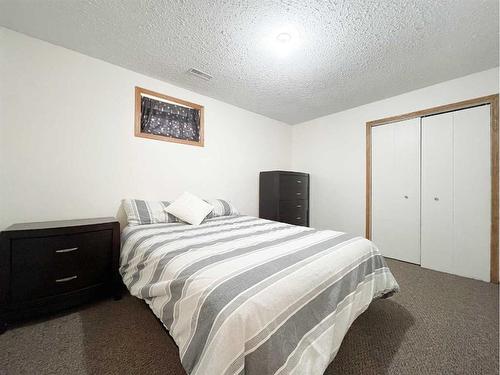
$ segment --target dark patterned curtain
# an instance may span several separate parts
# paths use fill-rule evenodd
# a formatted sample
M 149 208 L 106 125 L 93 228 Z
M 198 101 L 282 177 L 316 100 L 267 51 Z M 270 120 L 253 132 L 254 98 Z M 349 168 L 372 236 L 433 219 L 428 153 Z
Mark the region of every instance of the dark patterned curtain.
M 141 99 L 141 132 L 177 138 L 184 140 L 199 141 L 200 122 L 198 110 L 160 101 L 143 96 Z

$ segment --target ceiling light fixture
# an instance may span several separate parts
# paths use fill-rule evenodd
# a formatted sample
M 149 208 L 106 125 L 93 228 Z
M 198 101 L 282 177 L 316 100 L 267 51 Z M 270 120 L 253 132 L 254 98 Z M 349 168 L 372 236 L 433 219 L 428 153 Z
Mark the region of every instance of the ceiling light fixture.
M 303 28 L 299 25 L 285 24 L 279 25 L 269 25 L 262 30 L 259 37 L 259 44 L 264 51 L 280 59 L 283 59 L 291 56 L 299 52 L 304 43 L 304 37 L 305 33 Z
M 282 43 L 287 43 L 291 41 L 292 37 L 290 33 L 284 32 L 280 32 L 276 37 L 277 40 Z

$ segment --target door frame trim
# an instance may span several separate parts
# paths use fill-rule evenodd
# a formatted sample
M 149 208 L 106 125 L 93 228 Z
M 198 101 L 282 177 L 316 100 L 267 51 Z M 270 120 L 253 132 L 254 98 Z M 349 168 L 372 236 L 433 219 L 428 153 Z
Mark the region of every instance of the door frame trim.
M 416 118 L 444 113 L 489 104 L 490 108 L 490 143 L 491 165 L 491 215 L 490 238 L 490 281 L 494 283 L 499 283 L 499 94 L 495 94 L 426 109 L 394 116 L 384 118 L 366 122 L 366 203 L 365 228 L 366 238 L 371 239 L 371 233 L 372 227 L 371 223 L 372 209 L 372 131 L 373 127 Z

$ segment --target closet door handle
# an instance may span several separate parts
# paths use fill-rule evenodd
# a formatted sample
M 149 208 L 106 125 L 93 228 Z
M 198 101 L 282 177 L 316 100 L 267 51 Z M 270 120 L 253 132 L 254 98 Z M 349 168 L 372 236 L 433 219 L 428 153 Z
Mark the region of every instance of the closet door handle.
M 435 202 L 436 201 L 439 201 L 439 197 L 434 197 Z
M 406 195 L 403 197 L 406 199 L 408 199 L 408 196 Z

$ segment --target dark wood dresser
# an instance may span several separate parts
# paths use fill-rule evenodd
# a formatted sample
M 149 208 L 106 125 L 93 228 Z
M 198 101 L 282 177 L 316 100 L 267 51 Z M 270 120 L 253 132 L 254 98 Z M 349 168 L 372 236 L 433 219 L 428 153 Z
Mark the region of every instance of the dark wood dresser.
M 309 226 L 309 174 L 305 173 L 285 171 L 267 171 L 260 173 L 259 206 L 259 216 L 262 218 L 296 225 Z
M 4 331 L 8 323 L 38 315 L 56 311 L 83 303 L 99 297 L 109 296 L 120 297 L 121 281 L 118 271 L 120 246 L 120 227 L 116 218 L 99 218 L 78 220 L 17 224 L 10 226 L 0 234 L 0 331 Z

